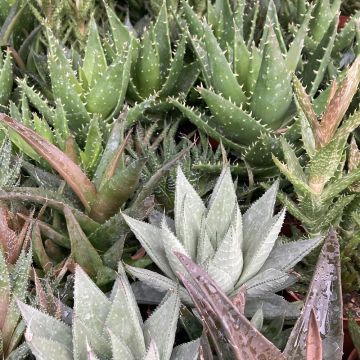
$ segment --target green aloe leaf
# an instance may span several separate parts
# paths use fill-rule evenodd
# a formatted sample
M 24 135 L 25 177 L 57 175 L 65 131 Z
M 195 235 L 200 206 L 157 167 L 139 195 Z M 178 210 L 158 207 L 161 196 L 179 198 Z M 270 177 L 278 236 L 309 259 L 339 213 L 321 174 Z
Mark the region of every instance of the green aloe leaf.
M 171 49 L 169 27 L 169 22 L 167 8 L 167 2 L 164 0 L 154 26 L 155 39 L 155 43 L 158 49 L 159 56 L 160 60 L 160 68 L 161 76 L 163 81 L 166 79 L 170 65 L 171 61 Z
M 96 250 L 90 242 L 84 233 L 72 212 L 68 207 L 64 207 L 64 214 L 66 219 L 69 236 L 71 244 L 71 255 L 74 261 L 78 264 L 83 267 L 86 272 L 94 279 L 96 279 L 99 272 L 103 266 L 103 264 L 100 256 Z
M 83 62 L 82 70 L 86 78 L 86 81 L 90 89 L 100 80 L 102 75 L 106 71 L 107 65 L 105 55 L 101 43 L 96 23 L 94 18 L 92 17 L 88 25 L 89 29 L 89 33 L 85 50 L 85 54 Z
M 88 173 L 92 174 L 95 169 L 102 151 L 102 137 L 103 139 L 102 133 L 99 122 L 100 119 L 95 115 L 90 122 L 88 132 L 86 138 L 85 146 L 84 150 L 80 152 L 80 158 L 83 166 Z
M 93 113 L 100 113 L 105 118 L 111 114 L 112 116 L 121 109 L 125 96 L 126 91 L 130 78 L 130 69 L 132 56 L 133 42 L 131 42 L 127 48 L 122 51 L 116 61 L 110 65 L 91 90 L 87 97 L 87 103 L 86 108 Z
M 71 66 L 63 51 L 52 33 L 49 29 L 47 32 L 49 47 L 48 63 L 54 97 L 60 99 L 63 105 L 69 120 L 69 126 L 74 130 L 80 129 L 82 126 L 87 124 L 91 120 L 83 102 L 84 91 L 80 83 L 79 83 Z
M 269 36 L 265 45 L 263 55 L 261 66 L 258 77 L 251 100 L 251 109 L 255 117 L 261 120 L 275 130 L 280 127 L 289 108 L 292 101 L 292 94 L 291 77 L 290 72 L 286 71 L 287 67 L 280 48 L 276 35 L 270 27 Z
M 2 62 L 0 59 L 0 107 L 2 111 L 3 111 L 2 107 L 7 105 L 12 90 L 13 82 L 13 76 L 12 57 L 10 52 L 9 50 L 6 54 L 5 60 Z M 2 55 L 0 52 L 0 57 L 2 60 Z
M 223 98 L 230 100 L 240 107 L 247 99 L 245 94 L 231 69 L 230 65 L 218 44 L 218 43 L 210 28 L 204 23 L 204 30 L 205 30 L 203 42 L 204 42 L 204 48 L 207 53 L 207 64 L 210 76 L 210 81 L 212 86 L 217 93 L 222 94 Z
M 209 108 L 212 115 L 213 115 L 208 121 L 209 125 L 225 137 L 234 142 L 243 145 L 250 145 L 253 141 L 255 139 L 263 133 L 267 133 L 269 132 L 268 128 L 263 125 L 244 110 L 222 96 L 204 88 L 199 88 L 198 90 L 201 96 L 204 100 Z
M 91 209 L 90 216 L 101 223 L 112 216 L 116 214 L 121 207 L 131 196 L 135 191 L 140 179 L 142 169 L 144 165 L 145 159 L 135 160 L 135 161 L 124 169 L 118 169 L 110 179 L 102 184 L 97 193 L 96 199 Z

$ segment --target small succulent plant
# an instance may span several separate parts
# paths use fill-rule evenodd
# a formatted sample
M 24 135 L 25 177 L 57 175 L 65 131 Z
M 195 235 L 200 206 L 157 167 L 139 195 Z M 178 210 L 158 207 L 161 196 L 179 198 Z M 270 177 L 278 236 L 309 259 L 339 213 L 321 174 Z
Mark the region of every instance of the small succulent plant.
M 140 156 L 147 156 L 147 161 L 144 167 L 143 176 L 144 182 L 162 167 L 164 163 L 168 163 L 182 153 L 181 166 L 184 173 L 201 197 L 205 195 L 212 189 L 215 176 L 217 175 L 211 173 L 201 172 L 196 169 L 197 165 L 219 164 L 222 156 L 220 145 L 214 152 L 205 134 L 200 133 L 198 138 L 196 133 L 192 133 L 177 140 L 175 135 L 179 130 L 179 121 L 165 126 L 150 144 L 149 141 L 152 135 L 160 125 L 154 123 L 147 129 L 142 127 L 141 124 L 137 124 L 137 130 L 133 145 L 134 151 Z M 176 176 L 176 169 L 172 168 L 167 175 L 164 175 L 154 190 L 154 192 L 158 205 L 170 211 L 174 208 L 174 203 Z M 161 146 L 156 145 L 161 141 Z
M 261 298 L 266 309 L 266 301 L 283 301 L 281 297 L 273 294 L 296 281 L 296 276 L 289 271 L 294 265 L 320 243 L 321 237 L 282 244 L 278 237 L 285 215 L 285 209 L 273 216 L 278 184 L 277 182 L 241 216 L 229 167 L 225 167 L 215 186 L 207 208 L 179 167 L 177 174 L 175 196 L 174 220 L 164 217 L 158 226 L 139 221 L 123 214 L 127 223 L 148 254 L 164 275 L 144 269 L 127 266 L 129 272 L 148 286 L 161 291 L 176 287 L 177 273 L 184 268 L 173 253 L 175 251 L 181 252 L 206 269 L 221 289 L 232 297 L 236 297 L 242 285 L 247 286 L 247 293 L 254 305 Z M 187 303 L 192 303 L 182 288 L 179 295 Z
M 1 280 L 0 287 L 0 331 L 1 335 L 0 348 L 1 358 L 9 360 L 25 359 L 28 354 L 28 348 L 21 340 L 25 329 L 25 325 L 21 319 L 20 313 L 16 303 L 17 299 L 25 301 L 28 294 L 28 287 L 29 275 L 32 259 L 31 251 L 29 251 L 30 240 L 30 222 L 28 221 L 21 226 L 9 209 L 2 203 L 0 203 L 0 273 Z
M 294 86 L 297 100 L 301 113 L 300 115 L 303 141 L 306 152 L 306 166 L 302 165 L 291 146 L 282 138 L 282 143 L 286 165 L 274 156 L 274 160 L 279 169 L 294 187 L 298 203 L 294 203 L 289 197 L 280 192 L 279 197 L 293 215 L 301 221 L 303 225 L 310 234 L 318 234 L 326 230 L 332 225 L 339 224 L 345 207 L 354 199 L 355 195 L 343 193 L 348 187 L 360 180 L 360 168 L 353 168 L 347 175 L 344 171 L 347 142 L 350 133 L 360 125 L 360 111 L 356 112 L 347 117 L 346 113 L 360 81 L 360 58 L 359 56 L 348 70 L 339 85 L 335 80 L 323 93 L 324 98 L 322 108 L 315 108 L 310 98 L 298 79 L 294 77 Z
M 71 130 L 76 131 L 87 127 L 95 113 L 103 120 L 110 120 L 119 113 L 122 108 L 129 79 L 129 74 L 131 63 L 131 51 L 133 45 L 129 43 L 112 63 L 108 63 L 99 35 L 96 21 L 92 18 L 90 22 L 84 57 L 82 58 L 79 67 L 71 62 L 66 51 L 54 36 L 50 29 L 46 30 L 48 46 L 48 66 L 52 89 L 50 96 L 57 101 L 57 106 L 60 101 L 68 121 L 68 125 Z M 54 124 L 56 115 L 46 99 L 27 84 L 26 78 L 18 83 L 33 105 L 34 105 L 50 124 Z
M 176 253 L 177 257 L 187 271 L 188 276 L 179 273 L 180 278 L 191 296 L 207 331 L 209 339 L 214 346 L 216 354 L 219 359 L 225 359 L 230 358 L 240 360 L 245 359 L 290 360 L 305 360 L 342 359 L 343 333 L 339 246 L 336 233 L 332 232 L 328 236 L 324 244 L 319 258 L 302 312 L 290 334 L 285 349 L 282 353 L 265 337 L 259 332 L 252 321 L 247 320 L 243 313 L 246 306 L 244 291 L 236 302 L 228 298 L 206 271 L 196 264 L 188 257 L 180 253 Z M 210 346 L 206 354 L 206 359 L 214 359 Z
M 19 302 L 20 310 L 27 325 L 25 336 L 28 345 L 38 360 L 106 359 L 163 360 L 197 359 L 198 354 L 199 342 L 195 341 L 180 345 L 173 349 L 180 305 L 180 300 L 177 290 L 170 291 L 148 319 L 143 323 L 139 309 L 124 271 L 120 265 L 119 273 L 109 298 L 101 292 L 80 267 L 76 267 L 74 293 L 74 305 L 73 318 L 71 327 L 52 317 L 26 304 Z

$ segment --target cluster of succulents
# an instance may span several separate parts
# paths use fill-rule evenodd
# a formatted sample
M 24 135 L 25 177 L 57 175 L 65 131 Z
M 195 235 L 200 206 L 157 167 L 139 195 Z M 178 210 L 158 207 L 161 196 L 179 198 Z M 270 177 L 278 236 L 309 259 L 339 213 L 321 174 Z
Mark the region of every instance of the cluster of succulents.
M 350 292 L 360 297 L 360 135 L 360 10 L 356 1 L 324 0 L 130 0 L 125 4 L 110 0 L 0 0 L 0 352 L 4 360 L 90 360 L 125 359 L 166 360 L 202 359 L 341 360 L 343 353 L 343 317 L 349 318 L 349 330 L 358 352 L 360 304 L 353 314 L 343 314 L 342 294 Z M 297 302 L 290 299 L 295 290 Z

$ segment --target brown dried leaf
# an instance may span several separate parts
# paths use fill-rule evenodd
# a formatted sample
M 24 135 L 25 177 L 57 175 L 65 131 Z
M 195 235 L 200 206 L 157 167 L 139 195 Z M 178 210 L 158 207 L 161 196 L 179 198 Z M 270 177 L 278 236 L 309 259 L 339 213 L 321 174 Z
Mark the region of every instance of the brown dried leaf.
M 319 125 L 319 123 L 312 103 L 311 98 L 306 92 L 305 89 L 298 78 L 295 75 L 293 78 L 293 85 L 296 96 L 296 97 L 301 108 L 313 130 L 315 132 Z
M 358 56 L 353 63 L 347 72 L 346 76 L 339 86 L 332 98 L 323 115 L 321 121 L 318 134 L 321 141 L 321 145 L 323 146 L 331 141 L 349 106 L 353 97 L 357 92 L 360 80 L 360 56 Z

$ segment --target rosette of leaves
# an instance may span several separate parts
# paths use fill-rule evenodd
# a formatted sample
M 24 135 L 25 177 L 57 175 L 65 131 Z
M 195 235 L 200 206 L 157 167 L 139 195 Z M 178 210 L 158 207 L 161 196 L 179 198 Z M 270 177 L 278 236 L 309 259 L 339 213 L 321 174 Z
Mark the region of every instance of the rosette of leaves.
M 61 39 L 62 43 L 69 43 L 78 47 L 82 48 L 85 42 L 91 15 L 94 14 L 98 22 L 102 20 L 105 16 L 105 12 L 102 2 L 95 0 L 86 0 L 78 2 L 71 0 L 63 0 L 59 1 L 49 0 L 37 0 L 29 4 L 29 5 L 34 15 L 40 23 L 45 23 L 51 30 L 57 39 Z
M 198 66 L 196 61 L 190 62 L 186 61 L 185 57 L 187 40 L 186 34 L 181 34 L 175 45 L 176 50 L 173 51 L 172 47 L 171 26 L 170 17 L 168 13 L 166 1 L 163 1 L 155 22 L 150 24 L 147 28 L 143 29 L 142 34 L 137 33 L 135 29 L 128 24 L 123 24 L 110 7 L 107 7 L 108 19 L 111 31 L 111 44 L 114 51 L 114 55 L 123 52 L 123 48 L 132 43 L 132 53 L 131 78 L 129 83 L 128 94 L 130 99 L 140 102 L 152 95 L 162 98 L 169 96 L 186 96 L 199 74 Z
M 188 276 L 179 273 L 180 278 L 193 300 L 205 328 L 207 336 L 218 358 L 247 359 L 256 359 L 263 358 L 276 360 L 281 359 L 306 360 L 342 359 L 343 335 L 342 310 L 342 295 L 341 291 L 339 247 L 336 235 L 333 231 L 326 239 L 321 251 L 319 258 L 302 312 L 290 334 L 283 352 L 278 349 L 264 336 L 260 333 L 259 322 L 254 318 L 250 321 L 243 315 L 246 304 L 244 291 L 241 298 L 234 301 L 225 294 L 207 272 L 189 258 L 180 253 L 175 253 L 187 271 Z M 206 352 L 205 359 L 211 359 L 215 358 L 209 346 L 204 348 Z
M 321 237 L 282 244 L 278 237 L 285 215 L 285 209 L 273 216 L 278 183 L 274 184 L 258 201 L 253 204 L 243 216 L 240 212 L 229 168 L 225 166 L 215 186 L 207 208 L 179 167 L 177 174 L 174 211 L 175 217 L 174 221 L 164 216 L 160 224 L 149 224 L 132 218 L 124 214 L 127 223 L 148 254 L 164 275 L 144 269 L 127 266 L 127 271 L 147 286 L 160 291 L 165 291 L 176 286 L 178 272 L 184 268 L 173 253 L 177 251 L 187 256 L 207 270 L 221 289 L 232 297 L 236 297 L 241 286 L 246 286 L 248 296 L 252 298 L 253 307 L 262 300 L 266 316 L 274 316 L 276 304 L 282 306 L 285 312 L 290 311 L 282 297 L 273 294 L 296 281 L 296 276 L 289 271 L 295 264 L 320 243 Z M 185 291 L 181 288 L 180 297 L 187 303 L 192 303 Z
M 313 19 L 313 7 L 309 6 L 304 9 L 303 16 L 290 41 L 284 39 L 274 3 L 270 0 L 260 40 L 258 40 L 254 31 L 259 11 L 257 6 L 251 13 L 250 22 L 244 20 L 245 2 L 239 1 L 233 10 L 228 1 L 219 1 L 214 6 L 209 8 L 207 22 L 199 20 L 186 1 L 182 2 L 184 15 L 193 49 L 198 59 L 202 72 L 202 81 L 205 87 L 199 87 L 198 91 L 208 110 L 204 110 L 200 107 L 193 109 L 175 99 L 170 100 L 192 122 L 211 137 L 220 140 L 238 156 L 243 158 L 250 166 L 255 174 L 270 175 L 275 173 L 270 156 L 271 152 L 281 156 L 280 134 L 284 134 L 289 141 L 295 142 L 298 137 L 298 122 L 293 120 L 296 113 L 291 86 L 291 76 L 296 71 L 301 71 L 308 92 L 313 96 L 317 93 L 327 75 L 326 71 L 331 62 L 331 53 L 335 39 L 337 19 L 336 11 L 332 9 L 334 20 L 320 42 L 316 42 L 311 52 L 304 53 L 303 47 L 309 37 L 308 30 L 310 21 L 318 21 Z M 336 67 L 331 65 L 332 74 L 337 75 Z M 355 32 L 352 28 L 351 33 L 354 38 Z
M 255 46 L 254 32 L 249 32 L 243 21 L 243 8 L 241 1 L 233 12 L 227 1 L 218 1 L 222 4 L 223 30 L 216 26 L 217 13 L 215 12 L 208 22 L 200 21 L 187 3 L 183 1 L 183 10 L 194 51 L 201 66 L 204 87 L 199 87 L 198 91 L 209 110 L 202 113 L 202 109 L 195 110 L 187 107 L 176 99 L 170 100 L 183 114 L 201 130 L 231 149 L 235 154 L 245 159 L 255 172 L 271 172 L 272 164 L 269 152 L 281 153 L 279 138 L 280 134 L 285 132 L 285 136 L 292 139 L 297 137 L 296 129 L 290 122 L 295 113 L 293 105 L 293 93 L 291 87 L 291 74 L 295 71 L 300 59 L 310 17 L 309 11 L 291 44 L 287 47 L 283 39 L 274 3 L 270 2 L 262 36 L 259 43 Z
M 317 0 L 310 2 L 303 0 L 298 1 L 290 0 L 291 1 L 277 2 L 280 22 L 285 31 L 290 34 L 296 32 L 297 27 L 301 24 L 307 11 L 310 9 L 311 13 L 311 18 L 304 46 L 304 50 L 306 57 L 311 58 L 313 53 L 321 51 L 320 44 L 327 48 L 322 50 L 327 54 L 324 58 L 324 65 L 327 66 L 327 63 L 330 59 L 330 68 L 333 62 L 340 66 L 344 61 L 346 63 L 348 58 L 353 56 L 353 52 L 352 48 L 354 41 L 358 43 L 356 24 L 360 15 L 359 11 L 354 11 L 353 15 L 345 25 L 341 29 L 339 28 L 341 19 L 339 18 L 340 12 L 346 1 L 337 1 Z M 332 38 L 335 30 L 335 39 Z
M 212 188 L 216 175 L 197 170 L 195 166 L 201 164 L 211 165 L 218 164 L 221 166 L 220 162 L 222 154 L 220 145 L 214 152 L 205 134 L 200 133 L 198 139 L 196 133 L 192 133 L 177 140 L 177 134 L 179 130 L 179 122 L 175 122 L 177 123 L 165 125 L 153 141 L 149 144 L 149 140 L 159 127 L 159 124 L 154 123 L 148 128 L 143 128 L 141 124 L 137 124 L 137 129 L 132 146 L 134 152 L 140 156 L 146 154 L 147 158 L 143 173 L 143 181 L 149 178 L 161 168 L 163 164 L 169 162 L 180 154 L 184 154 L 181 160 L 181 166 L 183 171 L 190 182 L 196 189 L 200 197 L 206 195 Z M 154 190 L 157 202 L 162 207 L 170 211 L 174 208 L 174 204 L 176 173 L 176 169 L 172 168 L 167 174 L 162 177 Z M 157 145 L 161 142 L 161 146 Z
M 275 163 L 281 172 L 293 186 L 296 197 L 296 202 L 283 193 L 279 192 L 279 198 L 287 207 L 290 213 L 301 221 L 306 230 L 311 234 L 318 234 L 326 230 L 332 225 L 338 225 L 343 215 L 344 208 L 354 200 L 356 194 L 349 194 L 345 191 L 360 179 L 360 167 L 355 168 L 346 174 L 344 168 L 346 161 L 346 150 L 349 134 L 360 125 L 360 112 L 358 111 L 348 116 L 346 114 L 349 105 L 357 90 L 360 79 L 360 58 L 359 56 L 348 70 L 343 78 L 339 83 L 335 80 L 322 95 L 322 106 L 315 107 L 299 80 L 294 77 L 294 87 L 300 112 L 302 132 L 302 137 L 306 154 L 303 161 L 297 157 L 293 149 L 286 140 L 282 138 L 282 143 L 286 165 L 273 156 Z
M 32 104 L 50 124 L 54 124 L 54 111 L 48 101 L 55 101 L 57 106 L 60 101 L 68 121 L 69 128 L 73 131 L 83 131 L 88 128 L 92 119 L 96 114 L 102 122 L 110 121 L 114 117 L 119 114 L 122 109 L 129 80 L 131 61 L 132 43 L 127 43 L 122 52 L 117 54 L 112 61 L 106 58 L 95 21 L 92 17 L 89 24 L 88 35 L 83 57 L 77 56 L 72 52 L 73 57 L 77 59 L 76 63 L 69 59 L 69 51 L 61 46 L 59 42 L 54 36 L 50 29 L 46 28 L 48 48 L 47 60 L 49 74 L 51 82 L 51 91 L 48 95 L 49 99 L 45 98 L 28 85 L 26 79 L 20 80 L 19 85 Z
M 80 267 L 75 268 L 74 305 L 72 325 L 68 326 L 59 320 L 19 301 L 20 310 L 27 325 L 25 336 L 28 345 L 37 359 L 57 360 L 88 359 L 126 359 L 145 360 L 197 359 L 199 343 L 195 341 L 177 346 L 173 348 L 180 305 L 179 295 L 176 290 L 169 292 L 147 320 L 143 322 L 134 296 L 126 276 L 121 266 L 110 297 L 103 294 Z

